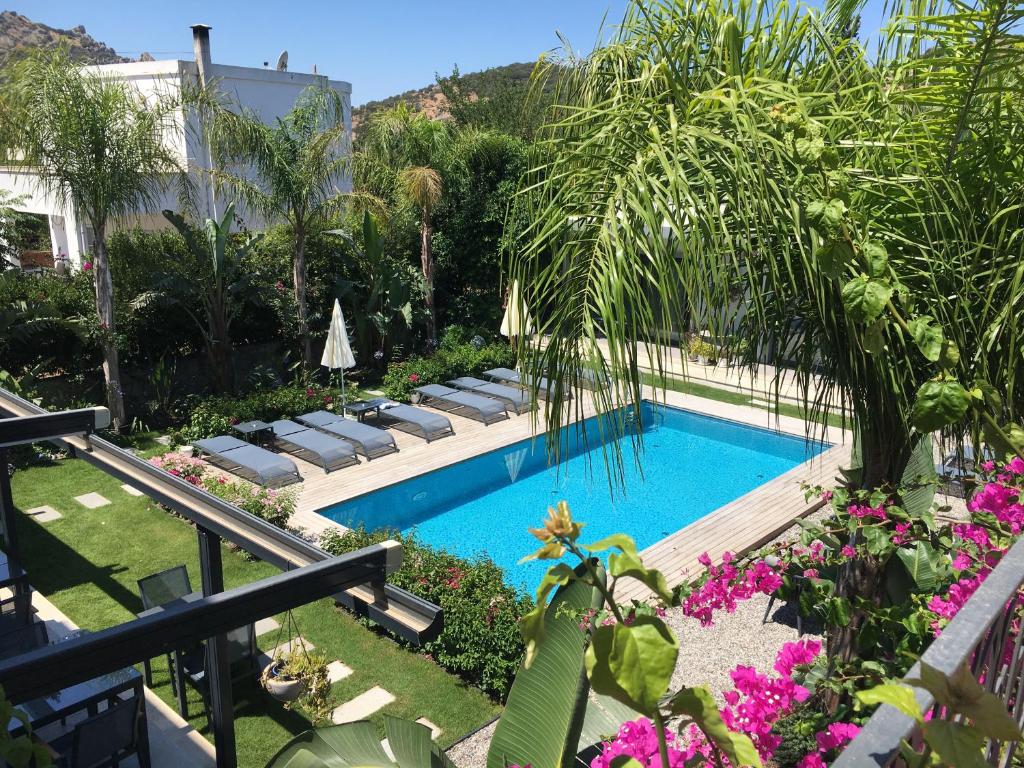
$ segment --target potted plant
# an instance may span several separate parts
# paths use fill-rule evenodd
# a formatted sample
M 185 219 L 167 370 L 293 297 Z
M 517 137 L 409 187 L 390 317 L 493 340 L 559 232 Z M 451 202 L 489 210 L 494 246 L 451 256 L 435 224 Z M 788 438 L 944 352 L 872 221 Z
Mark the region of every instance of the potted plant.
M 326 656 L 320 653 L 307 651 L 300 643 L 295 649 L 275 656 L 274 660 L 265 668 L 261 677 L 261 683 L 272 697 L 281 702 L 289 709 L 297 707 L 303 710 L 314 725 L 327 719 L 334 707 L 330 694 L 331 684 L 328 676 Z
M 414 373 L 409 375 L 408 380 L 412 388 L 419 386 L 420 378 L 418 374 Z M 420 392 L 414 390 L 410 392 L 410 401 L 414 404 L 419 404 L 422 396 Z
M 687 345 L 688 359 L 691 362 L 698 362 L 698 354 L 700 347 L 703 342 L 698 334 L 694 334 L 689 336 Z

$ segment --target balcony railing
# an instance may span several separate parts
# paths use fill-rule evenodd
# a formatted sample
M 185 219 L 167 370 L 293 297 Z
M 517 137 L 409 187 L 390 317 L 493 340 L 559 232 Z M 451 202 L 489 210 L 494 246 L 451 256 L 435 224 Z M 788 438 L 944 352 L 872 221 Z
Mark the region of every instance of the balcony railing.
M 1020 727 L 1024 715 L 1024 696 L 1020 695 L 1024 674 L 1024 654 L 1021 631 L 1014 631 L 1013 623 L 1018 610 L 1016 596 L 1024 581 L 1024 538 L 1015 544 L 922 656 L 921 660 L 949 676 L 966 663 L 987 692 L 993 693 L 1006 703 L 1007 710 Z M 899 748 L 904 739 L 913 744 L 920 744 L 920 734 L 916 722 L 890 705 L 882 705 L 834 763 L 832 768 L 856 768 L 899 765 Z M 1013 763 L 1020 742 L 1002 743 L 989 741 L 985 747 L 985 761 L 992 766 L 1009 766 Z M 931 694 L 915 686 L 914 692 L 922 712 L 932 711 L 934 717 L 950 717 L 939 711 Z M 905 680 L 920 678 L 920 664 L 915 664 L 907 674 Z

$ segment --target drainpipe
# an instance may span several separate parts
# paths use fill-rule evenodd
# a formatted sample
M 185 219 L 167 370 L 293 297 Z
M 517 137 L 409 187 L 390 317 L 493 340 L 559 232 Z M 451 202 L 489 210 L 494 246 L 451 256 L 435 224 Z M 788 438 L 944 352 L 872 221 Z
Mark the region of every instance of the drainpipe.
M 198 83 L 201 89 L 206 90 L 208 83 L 208 77 L 212 64 L 209 33 L 212 27 L 204 24 L 191 25 L 193 37 L 194 54 L 198 72 Z M 205 166 L 205 170 L 210 172 L 213 168 L 213 161 L 212 152 L 202 120 L 202 115 L 198 115 L 198 119 L 201 138 L 201 161 Z M 217 216 L 216 195 L 212 179 L 207 173 L 205 186 L 206 192 L 207 215 L 216 220 Z

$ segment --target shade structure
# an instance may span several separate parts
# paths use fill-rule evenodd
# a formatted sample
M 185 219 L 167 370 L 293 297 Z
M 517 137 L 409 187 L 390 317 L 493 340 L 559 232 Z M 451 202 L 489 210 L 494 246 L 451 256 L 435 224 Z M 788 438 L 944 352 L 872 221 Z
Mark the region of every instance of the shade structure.
M 533 324 L 523 300 L 517 279 L 512 283 L 500 329 L 500 333 L 506 337 L 511 338 L 521 335 L 528 335 L 533 333 Z
M 350 344 L 339 301 L 335 298 L 332 315 L 321 364 L 330 369 L 345 369 L 353 367 L 356 362 Z M 342 401 L 345 402 L 344 389 L 344 373 L 341 374 Z

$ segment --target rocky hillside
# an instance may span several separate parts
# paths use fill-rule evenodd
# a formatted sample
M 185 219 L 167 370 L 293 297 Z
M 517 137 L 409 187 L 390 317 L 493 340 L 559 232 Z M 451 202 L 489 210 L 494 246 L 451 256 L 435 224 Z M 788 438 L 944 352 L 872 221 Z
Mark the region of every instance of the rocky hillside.
M 405 102 L 415 110 L 423 112 L 432 119 L 444 119 L 448 117 L 447 102 L 437 82 L 424 87 L 410 90 L 382 100 L 370 101 L 352 109 L 353 128 L 357 131 L 360 124 L 366 120 L 375 112 L 393 107 L 400 102 Z M 496 75 L 506 78 L 510 81 L 528 82 L 535 64 L 531 63 L 515 63 L 490 69 L 480 72 L 463 74 L 462 79 L 468 89 L 474 90 L 473 86 L 475 82 L 489 75 Z
M 72 56 L 86 62 L 100 64 L 125 62 L 132 60 L 120 56 L 111 48 L 93 39 L 81 25 L 70 29 L 57 29 L 41 23 L 35 22 L 24 16 L 12 11 L 2 11 L 0 15 L 0 59 L 20 50 L 35 48 L 55 48 L 61 45 L 67 45 Z

